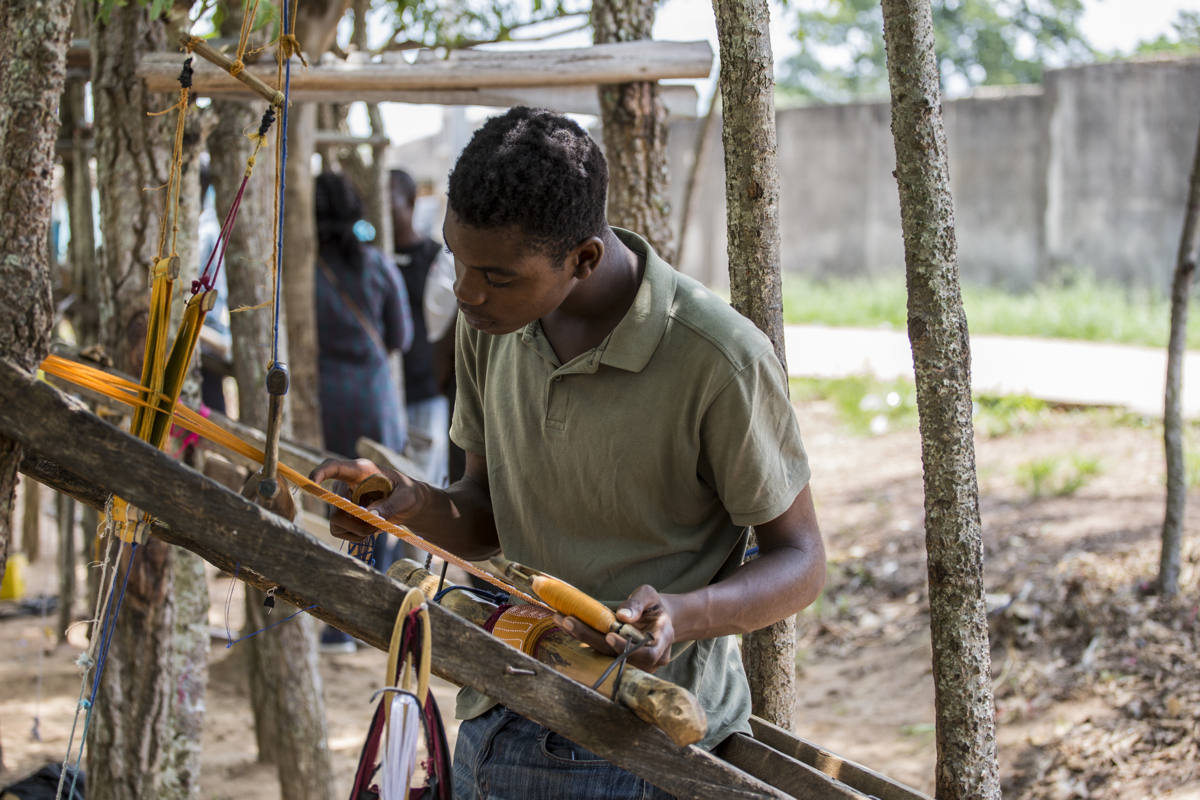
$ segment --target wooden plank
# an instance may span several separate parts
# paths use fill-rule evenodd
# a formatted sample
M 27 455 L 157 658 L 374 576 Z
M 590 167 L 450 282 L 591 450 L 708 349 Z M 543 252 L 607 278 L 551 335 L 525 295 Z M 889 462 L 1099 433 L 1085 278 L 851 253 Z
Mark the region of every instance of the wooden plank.
M 7 360 L 0 360 L 0 431 L 33 453 L 32 464 L 52 462 L 69 476 L 89 476 L 93 504 L 107 492 L 117 493 L 161 520 L 153 528 L 154 535 L 188 549 L 260 589 L 277 587 L 277 595 L 303 609 L 383 650 L 404 592 L 399 584 L 350 557 L 325 546 L 289 522 L 262 509 L 152 447 L 121 432 L 46 383 L 39 382 Z M 435 648 L 441 654 L 434 671 L 447 680 L 474 688 L 678 796 L 688 798 L 785 798 L 789 795 L 699 749 L 678 747 L 662 732 L 612 702 L 490 636 L 436 604 L 430 608 Z M 532 671 L 533 675 L 512 673 L 512 669 Z
M 292 71 L 290 92 L 340 92 L 340 99 L 361 99 L 360 93 L 447 89 L 493 89 L 502 88 L 594 85 L 655 80 L 705 78 L 710 75 L 713 53 L 708 41 L 684 42 L 636 41 L 577 48 L 530 50 L 453 51 L 445 58 L 409 63 L 398 57 L 368 63 L 328 62 Z M 150 91 L 176 91 L 181 58 L 179 54 L 149 54 L 138 64 L 137 73 Z M 246 92 L 245 86 L 221 69 L 205 62 L 194 64 L 193 91 L 204 96 L 235 91 Z M 274 81 L 276 68 L 271 62 L 246 67 L 246 71 L 270 83 Z
M 828 776 L 811 766 L 788 756 L 745 734 L 737 733 L 724 740 L 715 751 L 720 757 L 744 771 L 796 797 L 803 798 L 818 797 L 842 800 L 860 800 L 865 796 L 844 783 Z
M 842 781 L 860 791 L 879 800 L 931 800 L 928 796 L 859 764 L 836 755 L 769 722 L 757 717 L 751 717 L 750 723 L 756 739 L 790 757 L 810 765 L 827 775 Z

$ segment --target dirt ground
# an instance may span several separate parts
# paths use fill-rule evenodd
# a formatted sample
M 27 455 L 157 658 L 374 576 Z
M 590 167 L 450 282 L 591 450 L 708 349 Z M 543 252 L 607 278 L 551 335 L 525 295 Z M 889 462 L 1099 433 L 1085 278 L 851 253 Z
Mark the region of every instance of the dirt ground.
M 1157 568 L 1164 494 L 1161 428 L 1110 412 L 1058 410 L 1033 413 L 1004 435 L 976 439 L 1003 795 L 1011 800 L 1140 799 L 1200 800 L 1200 619 L 1197 606 L 1200 581 L 1200 494 L 1191 496 L 1180 600 L 1166 604 L 1146 589 Z M 800 620 L 798 731 L 803 737 L 932 794 L 935 740 L 923 539 L 919 439 L 914 428 L 870 436 L 849 433 L 830 406 L 812 401 L 798 408 L 814 470 L 813 487 L 829 553 L 829 578 L 825 594 Z M 73 630 L 70 643 L 55 648 L 38 616 L 15 615 L 13 603 L 0 604 L 0 736 L 4 760 L 1 785 L 45 762 L 63 758 L 80 683 L 76 660 L 83 643 L 83 628 Z M 279 797 L 274 768 L 257 764 L 241 650 L 226 647 L 223 634 L 213 638 L 204 748 L 203 797 L 216 798 Z M 371 711 L 369 696 L 383 678 L 382 652 L 321 656 L 331 744 L 341 790 L 347 791 Z M 1086 479 L 1072 493 L 1034 495 L 1028 464 L 1090 463 Z M 210 624 L 223 633 L 230 581 L 212 575 Z M 52 557 L 46 554 L 29 572 L 30 594 L 53 593 Z M 452 715 L 452 688 L 438 690 L 445 717 Z M 43 542 L 51 543 L 52 519 L 45 517 Z M 241 608 L 236 585 L 230 609 Z

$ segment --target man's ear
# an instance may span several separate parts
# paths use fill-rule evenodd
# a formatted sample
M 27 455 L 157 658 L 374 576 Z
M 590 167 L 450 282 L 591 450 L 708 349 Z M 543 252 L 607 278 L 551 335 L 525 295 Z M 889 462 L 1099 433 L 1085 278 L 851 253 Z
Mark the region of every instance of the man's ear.
M 574 277 L 578 280 L 585 280 L 600 263 L 606 250 L 602 241 L 599 237 L 590 237 L 577 245 L 568 256 L 566 264 L 572 271 Z

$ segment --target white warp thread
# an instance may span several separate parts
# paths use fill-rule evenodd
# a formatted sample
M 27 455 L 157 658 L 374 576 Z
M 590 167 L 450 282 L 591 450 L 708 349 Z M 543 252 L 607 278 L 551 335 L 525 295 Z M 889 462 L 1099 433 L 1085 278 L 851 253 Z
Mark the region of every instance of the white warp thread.
M 380 800 L 407 800 L 412 777 L 416 766 L 417 745 L 422 731 L 420 705 L 413 695 L 403 693 L 394 693 L 391 700 L 390 717 L 386 740 L 385 757 L 381 765 Z

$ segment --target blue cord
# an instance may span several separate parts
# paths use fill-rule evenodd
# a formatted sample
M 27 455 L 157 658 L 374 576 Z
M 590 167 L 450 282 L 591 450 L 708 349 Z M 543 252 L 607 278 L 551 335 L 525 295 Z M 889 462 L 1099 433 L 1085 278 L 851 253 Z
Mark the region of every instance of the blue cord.
M 81 761 L 96 697 L 101 681 L 110 643 L 125 595 L 137 550 L 137 541 L 131 542 L 130 557 L 115 608 L 111 607 L 112 593 L 115 589 L 115 583 L 110 591 L 109 604 L 111 610 L 102 630 L 101 644 L 95 670 L 91 692 L 86 704 L 85 720 L 74 768 L 69 796 L 74 796 Z
M 299 609 L 287 617 L 277 620 L 271 624 L 253 632 L 245 635 L 236 640 L 227 641 L 226 648 L 230 648 L 236 644 L 246 640 L 288 621 L 299 615 L 317 607 L 317 603 L 305 608 Z
M 285 62 L 284 100 L 281 116 L 280 179 L 276 251 L 276 274 L 274 308 L 272 352 L 272 366 L 278 362 L 279 325 L 280 319 L 285 209 L 286 174 L 291 57 L 290 52 Z M 292 34 L 289 0 L 282 0 L 282 21 L 281 30 L 283 34 Z

